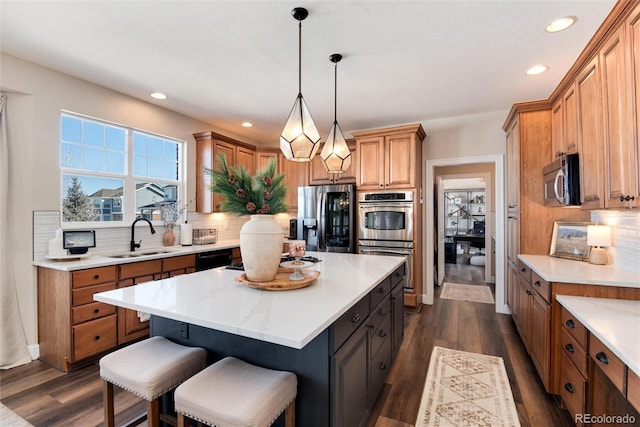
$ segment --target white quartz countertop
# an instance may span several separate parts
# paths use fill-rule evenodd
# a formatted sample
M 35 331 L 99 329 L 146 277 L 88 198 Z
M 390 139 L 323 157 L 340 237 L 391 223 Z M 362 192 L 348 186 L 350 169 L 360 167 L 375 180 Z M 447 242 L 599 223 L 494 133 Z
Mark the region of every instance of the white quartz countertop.
M 634 301 L 573 296 L 557 295 L 555 299 L 574 316 L 595 336 L 629 367 L 635 374 L 640 375 L 640 301 Z
M 522 254 L 517 257 L 538 274 L 545 280 L 552 282 L 587 284 L 640 288 L 640 273 L 620 268 L 613 265 L 596 265 L 586 262 L 560 258 L 543 255 L 528 255 Z
M 34 261 L 32 265 L 53 269 L 65 271 L 72 271 L 90 268 L 129 263 L 172 257 L 231 248 L 239 247 L 239 240 L 231 240 L 221 241 L 214 244 L 205 245 L 177 246 L 149 248 L 139 249 L 132 253 L 141 255 L 129 258 L 118 258 L 108 256 L 110 255 L 117 255 L 130 253 L 126 251 L 110 254 L 92 254 L 90 249 L 89 254 L 79 258 L 71 259 L 53 260 L 43 259 Z M 149 252 L 164 252 L 151 255 L 144 255 Z
M 308 252 L 322 261 L 309 268 L 319 270 L 319 279 L 307 287 L 295 290 L 281 291 L 258 290 L 234 281 L 243 272 L 222 268 L 208 270 L 95 294 L 95 300 L 179 321 L 299 349 L 305 346 L 366 295 L 379 283 L 405 261 L 404 257 Z

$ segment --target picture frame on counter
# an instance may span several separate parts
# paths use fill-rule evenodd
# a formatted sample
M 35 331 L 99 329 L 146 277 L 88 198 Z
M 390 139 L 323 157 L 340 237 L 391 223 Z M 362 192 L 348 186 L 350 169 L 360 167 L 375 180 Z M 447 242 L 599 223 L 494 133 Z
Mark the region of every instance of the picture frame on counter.
M 594 222 L 573 222 L 555 221 L 554 223 L 550 251 L 551 256 L 576 260 L 583 261 L 588 261 L 590 253 L 590 247 L 587 243 L 587 226 L 595 224 Z

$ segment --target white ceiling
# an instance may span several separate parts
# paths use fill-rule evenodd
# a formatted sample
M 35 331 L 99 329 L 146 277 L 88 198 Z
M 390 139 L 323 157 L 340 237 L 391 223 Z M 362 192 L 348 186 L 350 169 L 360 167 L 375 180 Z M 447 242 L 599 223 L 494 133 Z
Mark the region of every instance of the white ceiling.
M 307 7 L 310 16 L 302 23 L 302 93 L 324 139 L 333 120 L 333 65 L 328 58 L 333 52 L 344 55 L 338 67 L 338 120 L 344 132 L 456 116 L 509 109 L 514 102 L 548 98 L 613 6 L 614 0 L 528 0 L 318 1 L 140 1 L 0 1 L 2 51 L 190 116 L 259 144 L 275 145 L 298 91 L 298 25 L 289 12 L 296 6 Z M 549 35 L 543 29 L 551 20 L 568 15 L 578 16 L 577 24 L 565 31 Z M 525 69 L 539 62 L 550 66 L 549 72 L 536 76 L 525 76 Z M 151 91 L 162 91 L 170 97 L 164 101 L 155 101 L 148 96 Z M 247 119 L 256 125 L 248 130 L 239 125 Z

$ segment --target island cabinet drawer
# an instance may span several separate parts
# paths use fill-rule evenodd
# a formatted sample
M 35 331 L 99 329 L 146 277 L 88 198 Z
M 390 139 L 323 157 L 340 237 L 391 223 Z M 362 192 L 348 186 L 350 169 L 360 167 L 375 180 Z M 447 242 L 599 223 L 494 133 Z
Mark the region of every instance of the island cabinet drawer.
M 99 302 L 93 302 L 95 303 L 85 304 L 81 306 L 72 308 L 72 322 L 74 325 L 116 313 L 116 307 L 112 305 Z
M 519 272 L 522 277 L 528 282 L 531 283 L 531 270 L 523 261 L 519 260 L 518 265 Z
M 369 316 L 369 299 L 367 296 L 357 303 L 338 319 L 333 324 L 330 328 L 330 341 L 332 353 L 338 350 L 349 337 Z
M 531 284 L 534 289 L 544 298 L 547 303 L 550 303 L 551 291 L 551 287 L 550 283 L 539 276 L 535 271 L 531 271 Z
M 561 356 L 560 387 L 560 395 L 570 414 L 571 418 L 575 419 L 575 414 L 581 414 L 585 413 L 586 392 L 586 381 L 568 358 L 564 352 Z
M 375 307 L 386 297 L 390 294 L 392 276 L 386 278 L 373 289 L 370 293 L 370 301 L 371 307 Z
M 640 411 L 640 377 L 636 373 L 629 369 L 628 368 L 627 387 L 627 398 L 629 402 L 633 405 L 636 410 Z
M 378 396 L 391 367 L 391 344 L 390 340 L 386 340 L 378 351 L 371 360 L 370 373 L 371 389 L 368 397 L 370 406 L 372 408 Z
M 77 306 L 89 303 L 94 302 L 93 295 L 96 293 L 112 290 L 116 288 L 116 284 L 117 283 L 113 282 L 72 290 L 72 305 Z
M 387 316 L 382 324 L 376 329 L 372 329 L 371 340 L 371 354 L 375 357 L 380 350 L 383 345 L 389 340 L 391 333 L 391 317 Z
M 563 307 L 562 310 L 562 324 L 565 329 L 571 334 L 583 348 L 587 349 L 587 330 L 567 309 Z
M 405 276 L 405 265 L 404 263 L 396 269 L 391 275 L 391 282 L 392 280 L 391 286 L 392 290 L 394 288 L 402 282 Z
M 104 267 L 75 271 L 72 274 L 72 288 L 77 288 L 95 285 L 97 284 L 116 281 L 117 275 L 116 266 L 107 266 L 109 267 Z
M 588 372 L 587 368 L 588 356 L 583 346 L 579 344 L 577 340 L 568 332 L 566 328 L 562 328 L 562 332 L 561 343 L 563 351 L 574 364 L 580 372 L 585 378 L 588 377 Z
M 371 311 L 369 323 L 371 329 L 377 329 L 380 325 L 391 312 L 391 301 L 390 297 L 388 297 L 374 309 Z
M 107 317 L 87 322 L 80 325 L 73 326 L 73 339 L 74 361 L 78 361 L 87 357 L 95 355 L 115 347 L 117 343 L 117 315 L 114 314 Z
M 608 348 L 596 337 L 593 335 L 589 335 L 589 353 L 594 362 L 593 363 L 600 368 L 622 394 L 626 395 L 625 385 L 626 373 L 626 365 Z

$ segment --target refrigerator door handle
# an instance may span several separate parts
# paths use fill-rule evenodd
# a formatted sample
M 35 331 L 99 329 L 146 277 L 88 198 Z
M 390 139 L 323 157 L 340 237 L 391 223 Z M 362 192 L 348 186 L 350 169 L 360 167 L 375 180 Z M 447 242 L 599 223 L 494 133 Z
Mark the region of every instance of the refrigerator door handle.
M 325 207 L 325 198 L 326 194 L 320 186 L 318 189 L 317 213 L 318 219 L 318 251 L 326 251 L 326 227 L 325 220 L 326 222 Z

